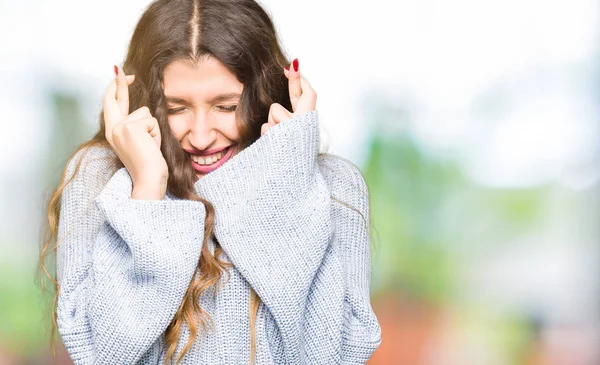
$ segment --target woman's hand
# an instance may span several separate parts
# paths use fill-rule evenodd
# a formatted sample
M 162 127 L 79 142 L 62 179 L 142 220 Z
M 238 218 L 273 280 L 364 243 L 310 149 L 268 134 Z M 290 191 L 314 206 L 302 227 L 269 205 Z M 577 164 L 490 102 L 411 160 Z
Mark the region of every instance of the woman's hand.
M 273 103 L 270 107 L 268 118 L 268 122 L 263 124 L 261 128 L 261 136 L 270 128 L 275 125 L 291 118 L 295 115 L 304 113 L 315 109 L 317 96 L 315 91 L 307 81 L 300 76 L 298 59 L 295 59 L 289 67 L 282 70 L 289 81 L 289 91 L 293 112 L 290 112 L 278 103 Z
M 135 80 L 135 75 L 126 76 L 122 69 L 115 66 L 115 72 L 117 76 L 111 83 L 103 100 L 103 108 L 106 138 L 111 146 L 127 169 L 133 181 L 133 187 L 132 198 L 148 200 L 162 200 L 166 192 L 168 176 L 168 170 L 166 162 L 160 150 L 161 136 L 157 120 L 152 116 L 148 107 L 144 106 L 129 114 L 129 99 L 128 86 Z

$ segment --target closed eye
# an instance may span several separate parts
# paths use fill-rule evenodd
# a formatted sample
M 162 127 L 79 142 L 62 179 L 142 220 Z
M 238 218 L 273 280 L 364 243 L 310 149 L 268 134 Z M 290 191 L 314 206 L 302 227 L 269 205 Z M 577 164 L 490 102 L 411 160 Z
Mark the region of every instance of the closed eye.
M 237 107 L 237 105 L 224 106 L 222 105 L 220 106 L 216 106 L 216 107 L 219 111 L 226 112 L 232 112 L 236 111 Z M 187 108 L 184 107 L 181 107 L 177 108 L 171 108 L 167 109 L 167 113 L 171 115 L 172 114 L 178 114 L 182 112 Z
M 237 105 L 223 106 L 222 104 L 221 106 L 217 106 L 217 107 L 220 111 L 227 112 L 231 112 L 236 111 L 237 107 Z
M 167 110 L 167 113 L 170 114 L 178 114 L 184 111 L 185 109 L 185 107 L 180 107 L 178 108 L 171 108 Z

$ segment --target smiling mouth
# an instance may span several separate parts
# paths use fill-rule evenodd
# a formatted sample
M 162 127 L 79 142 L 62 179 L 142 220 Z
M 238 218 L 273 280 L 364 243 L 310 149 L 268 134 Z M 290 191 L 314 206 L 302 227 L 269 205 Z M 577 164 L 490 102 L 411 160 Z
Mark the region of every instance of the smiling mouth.
M 226 153 L 229 148 L 230 147 L 228 147 L 223 150 L 217 153 L 211 154 L 212 155 L 201 156 L 195 155 L 191 155 L 191 159 L 195 162 L 200 165 L 207 165 L 205 166 L 211 165 L 215 163 L 221 159 Z
M 232 145 L 231 145 L 219 152 L 211 155 L 205 156 L 194 155 L 190 154 L 190 159 L 192 166 L 197 172 L 202 174 L 206 174 L 221 166 L 223 164 L 231 157 L 233 150 Z

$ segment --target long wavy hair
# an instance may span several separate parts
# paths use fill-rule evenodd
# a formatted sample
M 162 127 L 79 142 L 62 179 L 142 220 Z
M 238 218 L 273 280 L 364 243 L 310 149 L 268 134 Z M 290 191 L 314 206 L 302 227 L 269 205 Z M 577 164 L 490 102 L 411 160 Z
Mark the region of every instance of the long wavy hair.
M 188 60 L 195 63 L 206 57 L 213 57 L 221 62 L 244 86 L 236 114 L 240 136 L 239 149 L 247 147 L 259 138 L 261 125 L 266 122 L 271 103 L 279 103 L 291 111 L 287 79 L 281 69 L 291 64 L 283 53 L 272 21 L 263 8 L 253 0 L 156 0 L 147 7 L 134 30 L 122 68 L 126 74 L 135 74 L 137 80 L 129 87 L 130 112 L 146 105 L 158 121 L 162 138 L 161 151 L 168 165 L 169 174 L 167 190 L 178 198 L 203 202 L 206 208 L 206 215 L 204 241 L 196 271 L 179 308 L 164 334 L 166 353 L 165 363 L 169 362 L 175 354 L 184 323 L 189 329 L 190 337 L 177 358 L 179 364 L 198 336 L 198 323 L 206 329 L 212 328 L 212 319 L 199 305 L 200 294 L 220 282 L 222 274 L 231 264 L 220 259 L 222 249 L 213 234 L 215 215 L 211 202 L 195 194 L 196 173 L 189 163 L 189 157 L 171 132 L 167 118 L 167 105 L 163 90 L 163 73 L 167 65 L 176 60 Z M 50 279 L 54 287 L 51 341 L 53 344 L 57 326 L 57 302 L 59 285 L 55 277 L 47 270 L 46 257 L 56 252 L 61 195 L 64 188 L 79 171 L 81 160 L 79 160 L 72 178 L 65 182 L 66 167 L 56 190 L 49 199 L 47 210 L 47 231 L 41 245 L 39 273 Z M 250 364 L 254 361 L 256 348 L 255 323 L 260 300 L 257 294 L 251 289 L 250 304 L 250 331 L 251 349 Z M 81 144 L 70 157 L 69 163 L 79 151 L 92 146 L 111 147 L 105 137 L 105 122 L 101 112 L 99 130 L 91 139 Z M 115 153 L 112 164 L 115 171 L 124 166 Z M 210 252 L 208 242 L 212 238 L 215 243 L 214 255 Z

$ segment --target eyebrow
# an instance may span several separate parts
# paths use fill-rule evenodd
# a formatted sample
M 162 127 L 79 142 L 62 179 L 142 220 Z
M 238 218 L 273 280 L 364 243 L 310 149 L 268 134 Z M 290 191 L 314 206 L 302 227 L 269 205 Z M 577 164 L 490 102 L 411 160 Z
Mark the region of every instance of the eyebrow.
M 211 104 L 216 104 L 222 102 L 242 97 L 240 93 L 231 92 L 231 93 L 220 94 L 212 98 L 208 103 Z M 173 103 L 185 105 L 190 106 L 192 103 L 188 99 L 170 96 L 166 96 L 166 101 L 169 103 Z

